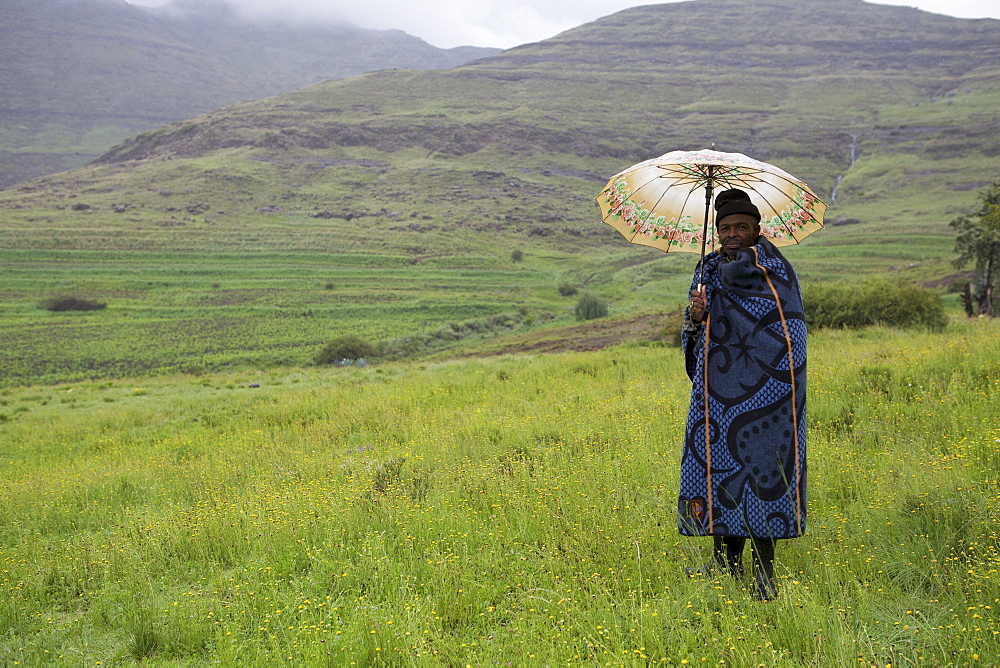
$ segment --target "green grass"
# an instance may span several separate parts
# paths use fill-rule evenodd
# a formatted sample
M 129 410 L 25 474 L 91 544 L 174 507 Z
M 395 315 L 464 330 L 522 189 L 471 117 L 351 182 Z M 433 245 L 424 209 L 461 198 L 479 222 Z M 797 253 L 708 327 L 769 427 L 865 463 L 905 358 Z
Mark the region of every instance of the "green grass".
M 5 663 L 91 665 L 97 662 L 426 665 L 431 664 L 596 664 L 958 665 L 995 662 L 1000 598 L 1000 482 L 997 478 L 1000 370 L 995 321 L 955 322 L 941 335 L 879 330 L 813 333 L 810 343 L 810 517 L 807 537 L 778 545 L 779 599 L 757 604 L 746 580 L 686 578 L 683 568 L 708 559 L 708 542 L 677 536 L 674 522 L 678 452 L 689 389 L 677 349 L 625 346 L 600 352 L 339 369 L 296 369 L 71 383 L 0 390 L 0 553 L 3 557 L 0 654 Z
M 282 180 L 257 163 L 238 163 L 222 172 L 212 157 L 184 167 L 156 162 L 135 169 L 101 168 L 99 178 L 72 191 L 46 192 L 43 206 L 10 207 L 0 238 L 4 248 L 5 286 L 0 298 L 0 329 L 7 343 L 0 355 L 7 370 L 2 383 L 15 384 L 127 376 L 193 368 L 208 370 L 248 366 L 305 365 L 328 339 L 355 332 L 376 344 L 430 335 L 445 327 L 457 330 L 515 313 L 521 332 L 572 322 L 575 299 L 559 296 L 558 286 L 568 283 L 615 299 L 618 313 L 627 312 L 629 301 L 648 309 L 633 291 L 641 280 L 645 291 L 667 279 L 670 294 L 683 295 L 693 259 L 668 257 L 631 247 L 599 220 L 561 222 L 552 234 L 524 212 L 513 224 L 488 210 L 495 199 L 475 200 L 475 210 L 461 210 L 461 202 L 404 200 L 398 209 L 334 197 L 316 180 L 315 205 L 281 199 Z M 99 317 L 55 316 L 37 307 L 44 300 L 66 294 L 108 303 Z M 464 171 L 453 173 L 412 171 L 415 194 L 423 180 L 449 179 L 457 188 L 481 187 L 482 178 Z M 495 187 L 531 197 L 537 187 L 521 180 L 494 177 Z M 134 177 L 148 169 L 159 174 L 156 190 L 139 186 Z M 450 347 L 470 347 L 489 333 L 448 341 Z M 211 195 L 198 189 L 204 177 L 213 182 Z M 512 262 L 512 249 L 522 251 L 523 261 Z M 256 210 L 274 202 L 283 203 L 277 210 Z M 255 180 L 253 186 L 241 186 L 243 175 Z M 667 270 L 642 271 L 644 263 Z M 245 202 L 243 187 L 253 195 Z
M 244 203 L 223 178 L 207 203 L 200 194 L 183 195 L 205 172 L 183 170 L 159 181 L 157 191 L 127 190 L 115 180 L 134 171 L 164 174 L 155 163 L 123 171 L 103 167 L 105 188 L 43 195 L 48 207 L 9 208 L 0 239 L 5 250 L 0 332 L 6 343 L 0 353 L 5 385 L 123 377 L 191 369 L 206 370 L 306 365 L 327 340 L 351 332 L 375 344 L 394 345 L 403 339 L 425 339 L 445 328 L 459 331 L 501 316 L 517 316 L 512 327 L 408 347 L 408 355 L 446 350 L 468 354 L 498 333 L 535 337 L 543 330 L 573 323 L 576 298 L 560 296 L 558 287 L 567 283 L 606 300 L 615 316 L 653 311 L 671 313 L 683 302 L 696 257 L 630 246 L 597 218 L 596 209 L 543 226 L 526 213 L 512 222 L 489 212 L 490 199 L 473 201 L 474 210 L 460 211 L 457 202 L 406 201 L 399 210 L 382 213 L 377 204 L 338 206 L 329 194 L 312 207 L 258 212 L 255 205 L 270 201 L 264 186 L 252 189 L 256 202 Z M 787 252 L 804 282 L 856 281 L 880 272 L 915 284 L 955 272 L 943 250 L 954 242 L 943 234 L 913 235 L 902 225 L 886 224 L 873 239 L 857 224 L 824 229 Z M 102 312 L 53 314 L 38 307 L 45 299 L 72 295 L 108 304 Z M 499 178 L 496 185 L 528 198 L 553 187 L 552 178 L 525 174 L 536 182 Z M 472 174 L 455 173 L 450 180 L 458 188 L 473 188 Z M 333 217 L 312 217 L 316 210 L 332 212 Z M 510 260 L 514 250 L 523 253 L 520 263 Z M 260 183 L 278 188 L 265 174 Z M 343 212 L 364 213 L 346 221 Z
M 564 284 L 609 301 L 612 313 L 593 327 L 625 330 L 646 345 L 684 300 L 695 259 L 629 246 L 599 219 L 593 198 L 611 173 L 677 147 L 755 151 L 825 193 L 844 175 L 830 218 L 861 222 L 831 226 L 786 252 L 804 281 L 850 283 L 876 274 L 919 284 L 953 275 L 949 220 L 976 207 L 975 189 L 1000 178 L 995 155 L 998 90 L 987 62 L 974 79 L 871 67 L 822 73 L 796 50 L 754 51 L 745 73 L 724 72 L 709 86 L 682 41 L 636 76 L 645 39 L 664 40 L 662 8 L 645 8 L 484 63 L 439 73 L 384 72 L 225 109 L 141 135 L 115 151 L 143 160 L 111 161 L 0 191 L 3 290 L 0 294 L 0 471 L 0 553 L 3 557 L 0 653 L 3 663 L 154 663 L 573 664 L 719 663 L 956 665 L 996 661 L 998 534 L 996 322 L 955 322 L 945 333 L 814 332 L 810 345 L 810 534 L 779 551 L 781 598 L 766 607 L 752 602 L 745 581 L 686 579 L 682 568 L 707 559 L 706 542 L 679 538 L 674 528 L 677 451 L 688 391 L 677 350 L 637 344 L 595 353 L 453 361 L 457 356 L 563 346 L 567 338 L 600 336 L 576 323 Z M 353 333 L 415 359 L 345 369 L 309 366 L 326 340 Z M 65 294 L 107 303 L 100 312 L 51 314 L 38 304 Z M 642 41 L 617 39 L 630 20 L 655 13 Z M 793 63 L 781 86 L 766 66 Z M 946 33 L 954 23 L 914 13 Z M 850 136 L 857 135 L 858 161 L 849 165 Z M 696 23 L 695 6 L 670 7 Z M 71 141 L 54 127 L 49 142 Z
M 804 281 L 849 283 L 878 275 L 916 284 L 949 284 L 956 273 L 949 221 L 976 208 L 976 189 L 1000 178 L 995 130 L 1000 96 L 990 64 L 992 41 L 974 52 L 987 61 L 973 73 L 956 77 L 969 52 L 959 46 L 982 38 L 980 24 L 911 12 L 912 25 L 895 20 L 909 10 L 871 6 L 838 15 L 833 35 L 878 25 L 939 36 L 940 59 L 916 52 L 904 68 L 872 68 L 868 59 L 898 57 L 885 43 L 859 56 L 858 68 L 835 68 L 808 43 L 746 54 L 749 63 L 703 76 L 705 52 L 669 36 L 684 32 L 676 19 L 698 26 L 717 17 L 700 2 L 631 10 L 544 42 L 463 67 L 438 72 L 384 71 L 222 109 L 141 134 L 110 151 L 102 163 L 0 191 L 0 248 L 4 248 L 0 363 L 11 370 L 0 384 L 25 384 L 198 369 L 266 368 L 307 363 L 327 339 L 354 332 L 379 343 L 434 339 L 433 334 L 517 313 L 513 334 L 536 338 L 571 323 L 574 300 L 558 297 L 557 286 L 571 284 L 609 302 L 614 315 L 674 311 L 684 297 L 695 260 L 630 246 L 599 220 L 594 198 L 609 176 L 637 161 L 674 149 L 708 147 L 753 153 L 801 177 L 825 198 L 842 176 L 827 228 L 786 252 Z M 59 292 L 107 302 L 100 315 L 58 319 L 34 307 Z M 798 19 L 770 7 L 745 26 L 753 32 Z M 449 342 L 445 352 L 468 354 L 497 331 Z M 832 21 L 826 8 L 798 8 L 821 25 Z M 663 61 L 650 61 L 646 43 L 661 44 Z M 847 48 L 835 38 L 821 50 Z
M 71 237 L 78 250 L 12 250 L 5 255 L 5 289 L 0 301 L 4 316 L 0 329 L 6 342 L 2 352 L 5 385 L 133 376 L 191 369 L 208 370 L 248 366 L 258 368 L 307 365 L 326 341 L 351 332 L 375 344 L 434 334 L 445 327 L 454 332 L 436 346 L 476 343 L 494 331 L 489 322 L 503 316 L 514 318 L 503 330 L 527 331 L 550 323 L 571 322 L 575 299 L 560 296 L 556 288 L 567 280 L 583 285 L 603 270 L 591 263 L 581 263 L 562 253 L 539 253 L 525 246 L 524 260 L 516 263 L 485 248 L 469 247 L 466 254 L 443 254 L 431 248 L 404 255 L 406 249 L 376 248 L 370 252 L 316 251 L 332 244 L 325 221 L 297 229 L 287 250 L 260 252 L 257 245 L 275 246 L 286 232 L 263 227 L 245 242 L 236 234 L 228 235 L 235 252 L 100 250 L 82 234 Z M 71 295 L 108 304 L 101 312 L 51 313 L 40 306 L 46 299 Z M 131 245 L 142 241 L 152 248 L 168 243 L 172 228 L 153 228 L 149 237 L 126 240 Z M 121 239 L 106 227 L 93 231 Z M 224 245 L 222 238 L 206 244 Z

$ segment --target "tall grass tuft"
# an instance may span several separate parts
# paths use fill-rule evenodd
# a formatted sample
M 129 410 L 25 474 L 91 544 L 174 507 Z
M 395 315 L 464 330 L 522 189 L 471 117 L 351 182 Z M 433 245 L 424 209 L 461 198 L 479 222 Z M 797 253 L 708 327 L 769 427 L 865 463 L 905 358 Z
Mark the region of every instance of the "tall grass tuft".
M 586 293 L 579 298 L 574 311 L 577 320 L 589 320 L 606 317 L 610 311 L 607 302 L 592 294 Z

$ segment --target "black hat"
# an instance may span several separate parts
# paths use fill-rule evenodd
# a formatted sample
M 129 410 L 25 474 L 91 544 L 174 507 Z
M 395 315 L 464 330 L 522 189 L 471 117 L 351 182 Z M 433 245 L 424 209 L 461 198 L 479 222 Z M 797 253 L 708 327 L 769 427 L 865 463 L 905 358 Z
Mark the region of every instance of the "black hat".
M 717 213 L 716 218 L 716 224 L 727 216 L 735 214 L 746 214 L 755 218 L 759 224 L 761 216 L 756 206 L 751 202 L 750 197 L 745 191 L 733 188 L 723 191 L 716 197 L 714 205 Z

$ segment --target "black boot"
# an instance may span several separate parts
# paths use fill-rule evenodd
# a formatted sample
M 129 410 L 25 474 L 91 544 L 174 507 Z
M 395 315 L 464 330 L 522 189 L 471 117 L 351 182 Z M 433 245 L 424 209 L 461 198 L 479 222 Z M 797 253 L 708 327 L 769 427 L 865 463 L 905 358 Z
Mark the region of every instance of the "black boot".
M 775 543 L 774 539 L 753 538 L 752 543 L 753 568 L 758 600 L 765 601 L 772 600 L 776 595 L 773 567 Z
M 730 574 L 735 577 L 741 577 L 744 573 L 744 568 L 742 562 L 742 554 L 745 546 L 746 538 L 729 536 L 719 537 L 715 547 L 715 559 L 721 565 L 725 566 Z
M 745 542 L 745 538 L 727 536 L 713 535 L 713 556 L 711 561 L 699 567 L 690 567 L 685 570 L 690 577 L 699 576 L 711 576 L 718 570 L 724 570 L 737 577 L 743 575 L 742 554 Z
M 721 536 L 713 536 L 713 556 L 710 561 L 700 566 L 694 567 L 688 567 L 684 570 L 689 577 L 701 576 L 706 577 L 714 575 L 718 568 L 722 567 L 724 563 L 720 555 L 722 549 Z

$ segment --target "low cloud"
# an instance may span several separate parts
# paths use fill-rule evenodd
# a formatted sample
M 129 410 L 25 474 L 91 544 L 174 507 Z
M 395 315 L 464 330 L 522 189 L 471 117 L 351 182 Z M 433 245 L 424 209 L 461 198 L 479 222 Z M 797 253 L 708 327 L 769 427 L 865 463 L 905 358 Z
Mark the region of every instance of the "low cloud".
M 432 4 L 410 0 L 367 0 L 363 2 L 340 0 L 225 0 L 250 19 L 299 23 L 348 23 L 370 29 L 398 29 L 421 38 L 435 46 L 445 48 L 467 45 L 507 48 L 548 38 L 569 29 L 629 7 L 655 3 L 639 0 L 435 0 Z M 916 6 L 927 11 L 968 18 L 1000 17 L 1000 7 L 995 0 L 879 0 L 881 4 Z M 169 4 L 163 0 L 127 0 L 133 4 L 152 6 Z M 184 2 L 211 2 L 224 0 L 180 0 Z
M 367 0 L 362 3 L 339 0 L 224 0 L 246 18 L 289 23 L 347 23 L 370 29 L 398 29 L 421 38 L 435 46 L 446 48 L 468 45 L 506 48 L 551 37 L 561 32 L 628 7 L 646 3 L 634 0 L 448 0 L 437 0 L 433 3 L 422 3 L 411 0 Z M 132 5 L 159 6 L 171 4 L 162 0 L 128 0 Z

